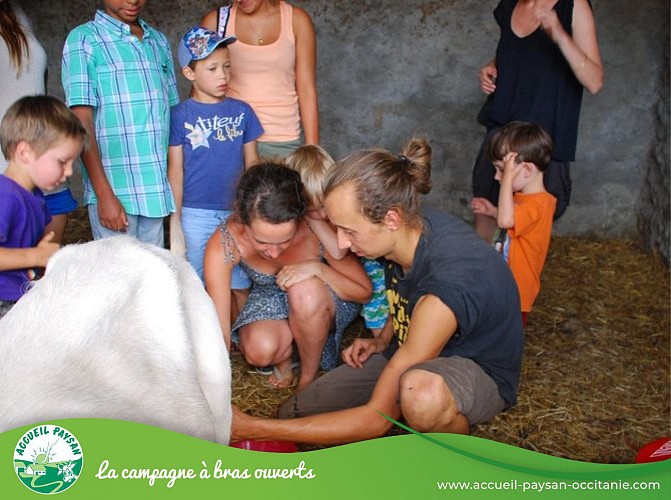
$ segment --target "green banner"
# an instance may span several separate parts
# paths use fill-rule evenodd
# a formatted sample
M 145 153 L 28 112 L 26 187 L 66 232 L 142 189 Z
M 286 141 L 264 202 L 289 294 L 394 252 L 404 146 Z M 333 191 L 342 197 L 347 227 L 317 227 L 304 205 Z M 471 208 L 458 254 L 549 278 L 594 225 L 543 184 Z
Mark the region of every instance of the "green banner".
M 446 434 L 409 434 L 303 453 L 264 453 L 228 447 L 141 424 L 103 419 L 74 419 L 41 423 L 0 434 L 0 499 L 37 499 L 41 495 L 55 495 L 63 499 L 144 499 L 161 498 L 208 499 L 212 498 L 325 499 L 365 499 L 500 498 L 504 496 L 518 498 L 671 498 L 671 460 L 646 464 L 612 465 L 586 463 L 557 458 L 474 437 Z

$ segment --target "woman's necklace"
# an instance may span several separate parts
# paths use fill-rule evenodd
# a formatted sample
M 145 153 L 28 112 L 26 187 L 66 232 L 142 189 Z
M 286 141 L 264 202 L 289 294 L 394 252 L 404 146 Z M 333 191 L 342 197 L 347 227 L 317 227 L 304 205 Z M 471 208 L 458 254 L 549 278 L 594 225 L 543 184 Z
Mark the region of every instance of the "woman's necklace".
M 251 16 L 250 19 L 250 26 L 257 41 L 257 45 L 263 45 L 264 43 L 263 35 L 266 24 L 268 16 L 264 14 L 263 21 L 260 26 L 260 30 L 257 30 L 257 27 L 251 21 Z

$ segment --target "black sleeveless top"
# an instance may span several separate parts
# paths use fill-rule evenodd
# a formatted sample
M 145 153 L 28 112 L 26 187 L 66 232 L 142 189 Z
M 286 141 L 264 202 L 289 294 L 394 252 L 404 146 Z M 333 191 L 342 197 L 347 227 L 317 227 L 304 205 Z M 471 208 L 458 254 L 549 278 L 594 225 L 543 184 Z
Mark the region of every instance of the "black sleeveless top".
M 518 37 L 511 29 L 511 15 L 518 0 L 501 0 L 494 11 L 494 16 L 502 31 L 496 53 L 498 76 L 488 118 L 492 124 L 501 125 L 514 120 L 528 121 L 543 127 L 553 139 L 554 143 L 552 158 L 558 161 L 574 161 L 575 155 L 579 118 L 583 89 L 558 47 L 540 27 L 525 38 Z M 572 28 L 573 0 L 559 0 L 554 8 L 565 31 L 571 36 Z
M 453 312 L 458 322 L 457 330 L 437 357 L 459 356 L 473 360 L 495 381 L 502 399 L 510 406 L 515 403 L 519 381 L 524 341 L 517 285 L 507 264 L 496 251 L 480 239 L 470 227 L 457 218 L 427 207 L 424 211 L 424 230 L 416 247 L 411 268 L 404 274 L 400 266 L 392 261 L 387 261 L 385 267 L 387 294 L 395 336 L 384 353 L 389 360 L 408 336 L 414 308 L 421 297 L 428 294 L 437 297 Z

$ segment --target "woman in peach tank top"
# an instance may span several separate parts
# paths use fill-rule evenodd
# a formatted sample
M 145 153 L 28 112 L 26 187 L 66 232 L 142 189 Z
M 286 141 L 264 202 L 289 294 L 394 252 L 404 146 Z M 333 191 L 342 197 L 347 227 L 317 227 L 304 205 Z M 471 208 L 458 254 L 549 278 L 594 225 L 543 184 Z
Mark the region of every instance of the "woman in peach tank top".
M 301 130 L 305 144 L 319 144 L 319 119 L 316 80 L 316 39 L 311 17 L 302 9 L 291 5 L 282 0 L 233 0 L 231 8 L 212 9 L 203 19 L 201 24 L 210 29 L 236 36 L 238 41 L 229 46 L 232 69 L 229 95 L 250 104 L 258 116 L 264 128 L 264 134 L 258 139 L 259 156 L 286 156 L 301 144 Z

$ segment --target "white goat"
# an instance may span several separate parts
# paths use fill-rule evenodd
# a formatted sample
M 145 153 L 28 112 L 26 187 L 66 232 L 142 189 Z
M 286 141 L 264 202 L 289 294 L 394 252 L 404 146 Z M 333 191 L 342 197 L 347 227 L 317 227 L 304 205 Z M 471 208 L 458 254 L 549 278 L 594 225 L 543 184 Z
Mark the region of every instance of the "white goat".
M 229 359 L 215 310 L 199 279 L 188 263 L 166 251 L 125 236 L 120 236 L 83 244 L 66 246 L 50 258 L 46 273 L 0 322 L 0 432 L 24 425 L 53 419 L 91 417 L 119 419 L 144 423 L 227 444 L 230 436 L 231 414 L 231 373 Z

